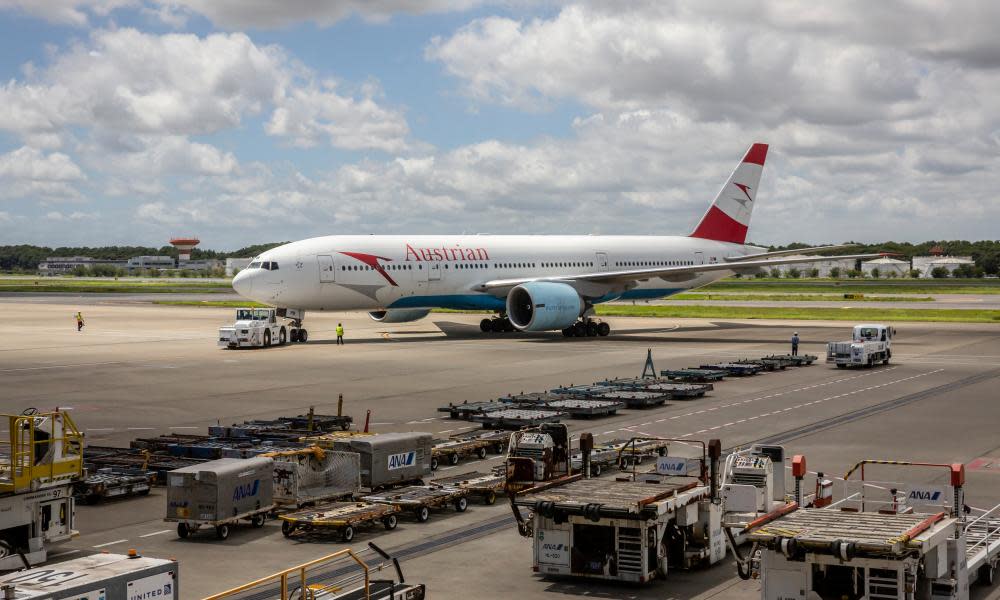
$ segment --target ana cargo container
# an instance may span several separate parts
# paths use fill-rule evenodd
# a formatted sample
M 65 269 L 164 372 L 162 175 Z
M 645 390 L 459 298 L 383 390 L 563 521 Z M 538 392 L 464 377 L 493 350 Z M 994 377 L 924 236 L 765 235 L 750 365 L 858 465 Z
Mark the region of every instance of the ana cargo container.
M 180 597 L 178 591 L 178 563 L 174 561 L 143 557 L 136 555 L 95 554 L 90 556 L 12 573 L 0 577 L 0 590 L 9 591 L 13 594 L 1 596 L 17 600 L 134 600 L 139 599 L 176 600 Z
M 307 449 L 278 451 L 264 455 L 274 460 L 273 480 L 274 484 L 273 500 L 277 505 L 299 507 L 307 504 L 350 496 L 360 490 L 360 456 L 354 452 L 328 451 L 316 446 Z
M 185 538 L 203 526 L 214 527 L 217 537 L 224 540 L 229 536 L 230 526 L 242 520 L 249 520 L 254 527 L 263 527 L 267 513 L 275 507 L 273 499 L 273 459 L 266 457 L 256 457 L 247 459 L 221 459 L 172 471 L 168 474 L 167 501 L 167 515 L 164 521 L 177 522 L 178 537 Z
M 335 441 L 334 446 L 336 450 L 359 453 L 360 457 L 362 487 L 374 490 L 398 484 L 421 481 L 424 476 L 431 474 L 432 442 L 431 433 L 409 432 L 407 433 L 386 433 L 363 437 Z

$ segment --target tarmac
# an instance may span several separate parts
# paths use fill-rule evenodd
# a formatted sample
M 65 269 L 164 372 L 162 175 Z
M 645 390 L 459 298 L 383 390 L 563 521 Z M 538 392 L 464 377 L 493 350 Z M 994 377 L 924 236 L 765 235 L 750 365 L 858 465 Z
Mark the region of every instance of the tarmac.
M 468 422 L 450 420 L 435 410 L 439 405 L 640 374 L 648 347 L 659 370 L 788 351 L 787 340 L 795 329 L 803 340 L 800 352 L 822 356 L 826 342 L 848 337 L 850 323 L 613 318 L 610 338 L 565 339 L 559 334 L 480 334 L 477 315 L 436 314 L 415 323 L 382 325 L 360 313 L 307 315 L 310 343 L 260 350 L 226 350 L 215 347 L 215 329 L 230 320 L 232 310 L 123 303 L 120 296 L 115 302 L 82 304 L 87 326 L 78 334 L 73 318 L 76 308 L 63 300 L 2 299 L 9 320 L 0 344 L 0 409 L 15 414 L 27 407 L 69 409 L 91 444 L 126 445 L 131 439 L 171 432 L 203 432 L 208 425 L 302 413 L 313 405 L 318 413 L 335 412 L 338 394 L 344 394 L 346 412 L 361 424 L 370 409 L 370 426 L 377 431 L 428 431 L 441 438 L 472 427 Z M 610 418 L 566 421 L 574 434 L 589 430 L 599 440 L 644 435 L 692 439 L 720 438 L 726 448 L 766 439 L 807 457 L 809 468 L 838 476 L 863 457 L 969 464 L 966 502 L 980 508 L 1000 503 L 1000 411 L 995 392 L 1000 374 L 1000 326 L 904 323 L 899 325 L 893 364 L 869 370 L 837 370 L 823 364 L 725 381 L 706 397 L 646 410 L 626 410 Z M 368 540 L 401 557 L 407 580 L 427 584 L 429 599 L 490 598 L 688 598 L 747 599 L 759 597 L 759 582 L 739 580 L 730 559 L 703 571 L 672 572 L 667 580 L 637 588 L 533 576 L 530 541 L 518 536 L 507 505 L 485 506 L 474 500 L 465 514 L 443 509 L 422 525 L 405 517 L 393 533 L 377 528 L 360 532 L 350 546 L 369 558 Z M 182 597 L 200 598 L 346 547 L 333 539 L 286 540 L 273 520 L 262 529 L 237 528 L 224 543 L 207 534 L 181 542 L 166 522 L 164 490 L 156 488 L 149 497 L 77 508 L 78 539 L 53 549 L 55 560 L 101 551 L 122 552 L 135 547 L 148 556 L 175 557 L 180 565 Z M 500 461 L 494 456 L 439 469 L 441 475 L 488 469 Z M 909 472 L 907 480 L 939 484 L 947 475 L 930 469 Z M 339 321 L 345 325 L 347 345 L 335 346 L 333 331 Z M 978 587 L 973 598 L 1000 598 L 1000 591 Z M 901 477 L 898 471 L 886 470 L 884 478 Z

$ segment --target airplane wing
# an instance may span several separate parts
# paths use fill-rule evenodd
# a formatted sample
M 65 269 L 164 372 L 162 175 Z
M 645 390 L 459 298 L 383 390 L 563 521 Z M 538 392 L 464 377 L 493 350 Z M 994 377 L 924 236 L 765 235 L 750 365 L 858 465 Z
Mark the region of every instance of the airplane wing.
M 850 243 L 848 244 L 831 245 L 767 252 L 727 257 L 722 260 L 731 263 L 772 258 L 791 255 L 800 255 L 811 254 L 819 252 L 854 247 L 859 245 Z M 835 259 L 839 257 L 832 256 L 827 258 Z
M 766 260 L 744 260 L 736 263 L 724 262 L 697 265 L 609 271 L 573 275 L 494 280 L 485 282 L 476 287 L 478 291 L 498 293 L 530 281 L 552 281 L 568 283 L 581 283 L 602 284 L 629 289 L 639 282 L 655 278 L 659 278 L 669 281 L 689 281 L 701 273 L 716 271 L 733 271 L 739 273 L 752 273 L 761 269 L 779 265 L 816 262 L 817 257 L 797 257 Z M 842 255 L 830 258 L 841 260 L 870 259 L 886 256 L 887 252 L 870 254 Z

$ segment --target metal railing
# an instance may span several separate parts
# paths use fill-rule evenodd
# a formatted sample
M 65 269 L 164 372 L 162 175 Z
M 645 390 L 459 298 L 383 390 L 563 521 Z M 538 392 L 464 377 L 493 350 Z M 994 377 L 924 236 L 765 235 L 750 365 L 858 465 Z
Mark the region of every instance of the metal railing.
M 280 596 L 274 597 L 274 600 L 299 600 L 334 593 L 341 590 L 351 582 L 363 580 L 364 600 L 370 599 L 370 567 L 350 549 L 348 548 L 323 557 L 279 572 L 226 591 L 205 598 L 204 600 L 219 600 L 239 597 L 246 593 L 263 588 L 276 585 L 280 587 Z M 320 572 L 327 569 L 333 563 L 347 558 L 352 560 L 361 568 L 362 573 L 331 583 L 321 583 Z M 315 571 L 312 581 L 310 584 L 310 571 Z
M 8 420 L 8 437 L 0 440 L 0 493 L 20 492 L 37 489 L 46 483 L 83 478 L 83 436 L 66 411 L 38 412 L 30 409 L 21 415 L 1 415 Z
M 975 530 L 976 533 L 982 532 L 982 538 L 977 540 L 974 544 L 966 547 L 966 551 L 967 555 L 971 555 L 980 545 L 984 545 L 988 554 L 991 546 L 994 542 L 1000 543 L 1000 505 L 998 505 L 980 515 L 966 524 L 963 530 L 967 540 L 971 531 Z

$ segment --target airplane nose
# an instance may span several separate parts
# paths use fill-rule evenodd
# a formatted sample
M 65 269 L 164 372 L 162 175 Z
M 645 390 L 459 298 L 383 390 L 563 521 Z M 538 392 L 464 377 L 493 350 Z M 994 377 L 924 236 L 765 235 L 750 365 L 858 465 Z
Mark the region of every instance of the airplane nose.
M 252 289 L 252 279 L 251 274 L 246 271 L 242 271 L 233 278 L 232 285 L 233 289 L 241 296 L 248 297 Z

